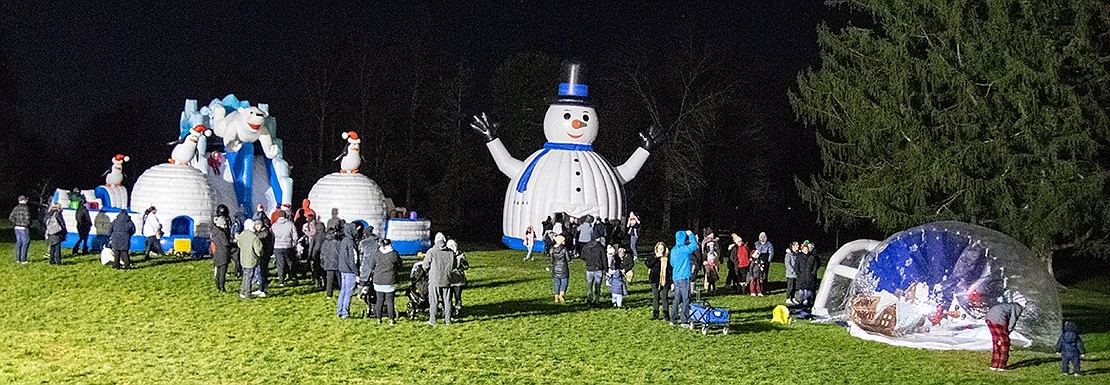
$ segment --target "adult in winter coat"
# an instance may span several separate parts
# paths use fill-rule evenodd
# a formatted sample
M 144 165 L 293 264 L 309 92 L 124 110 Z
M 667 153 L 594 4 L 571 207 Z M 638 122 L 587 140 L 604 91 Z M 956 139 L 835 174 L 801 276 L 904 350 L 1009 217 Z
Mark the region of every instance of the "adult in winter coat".
M 1007 370 L 1009 354 L 1011 343 L 1009 335 L 1015 328 L 1018 320 L 1022 314 L 1026 301 L 1020 293 L 1010 295 L 1011 301 L 994 305 L 988 311 L 985 317 L 987 325 L 992 337 L 992 346 L 991 369 L 1001 371 Z
M 372 258 L 368 259 L 364 262 L 368 267 L 360 278 L 364 282 L 371 282 L 376 293 L 374 312 L 380 324 L 383 314 L 389 317 L 390 325 L 394 325 L 396 321 L 395 298 L 396 286 L 398 282 L 398 273 L 403 269 L 403 263 L 397 252 L 392 248 L 390 239 L 381 239 Z M 364 248 L 363 255 L 367 255 Z
M 93 223 L 86 205 L 87 203 L 84 196 L 80 194 L 78 207 L 75 212 L 76 229 L 78 234 L 78 241 L 74 244 L 71 254 L 77 254 L 80 249 L 82 254 L 88 254 L 89 252 L 88 239 Z
M 629 255 L 626 248 L 618 247 L 616 251 L 616 256 L 620 263 L 620 270 L 622 270 L 622 276 L 629 285 L 633 280 L 633 276 L 635 264 L 635 260 L 632 255 Z
M 373 261 L 378 258 L 379 250 L 381 243 L 379 237 L 373 233 L 373 226 L 369 226 L 365 231 L 358 243 L 357 249 L 359 253 L 359 274 L 356 280 L 360 285 L 369 285 L 370 279 L 372 272 Z
M 16 262 L 23 264 L 28 263 L 28 252 L 30 241 L 29 229 L 31 224 L 31 217 L 30 210 L 27 204 L 27 197 L 20 195 L 17 200 L 18 204 L 14 207 L 9 215 L 9 220 L 13 225 L 15 236 L 15 242 Z
M 358 272 L 356 243 L 359 226 L 357 223 L 346 223 L 343 228 L 343 237 L 339 242 L 337 249 L 338 269 L 340 276 L 340 291 L 337 303 L 337 316 L 344 319 L 349 317 L 350 302 L 354 289 Z
M 339 280 L 339 246 L 340 242 L 343 238 L 343 229 L 345 222 L 341 220 L 334 222 L 335 226 L 326 228 L 325 240 L 322 243 L 320 256 L 321 266 L 324 271 L 324 285 L 327 297 L 332 299 L 333 291 Z
M 767 234 L 765 232 L 761 232 L 758 237 L 758 241 L 755 243 L 754 248 L 758 253 L 760 262 L 763 266 L 763 274 L 761 278 L 762 286 L 766 286 L 770 272 L 772 257 L 774 253 L 773 245 L 768 240 Z
M 553 246 L 554 242 L 554 227 L 555 223 L 552 217 L 548 216 L 541 224 L 542 228 L 542 238 L 544 242 L 544 254 L 547 255 L 550 251 Z
M 67 232 L 65 223 L 61 213 L 61 208 L 59 204 L 55 203 L 50 208 L 45 220 L 46 226 L 45 236 L 49 245 L 49 263 L 53 265 L 60 265 L 62 262 L 61 257 L 62 253 L 61 248 L 61 243 L 66 237 Z
M 600 242 L 595 240 L 586 244 L 582 247 L 581 258 L 585 261 L 587 289 L 587 304 L 597 304 L 601 301 L 600 296 L 604 273 L 608 265 L 605 253 L 605 248 Z
M 214 270 L 214 277 L 217 290 L 221 292 L 226 292 L 225 284 L 226 280 L 228 266 L 230 262 L 231 242 L 230 232 L 227 221 L 217 216 L 213 222 L 213 230 L 211 234 L 211 251 Z
M 317 287 L 323 290 L 325 278 L 324 271 L 321 265 L 320 257 L 322 244 L 323 244 L 327 233 L 323 224 L 314 213 L 306 216 L 306 221 L 302 227 L 302 231 L 307 240 L 307 245 L 305 249 L 306 257 L 310 262 L 312 271 L 310 272 Z
M 565 245 L 565 238 L 561 235 L 556 235 L 554 241 L 555 245 L 550 253 L 551 263 L 551 269 L 554 286 L 554 299 L 556 303 L 565 303 L 565 295 L 569 282 L 569 252 Z
M 629 248 L 634 258 L 638 258 L 637 246 L 640 230 L 640 222 L 638 216 L 631 212 L 630 212 L 626 227 L 629 238 Z
M 816 256 L 811 253 L 808 245 L 803 244 L 799 253 L 795 255 L 794 269 L 796 276 L 796 285 L 799 292 L 800 300 L 800 304 L 807 307 L 812 306 L 817 285 L 817 273 L 818 265 L 816 260 Z
M 466 272 L 469 268 L 469 263 L 464 252 L 460 251 L 456 241 L 452 239 L 446 242 L 446 246 L 455 255 L 454 268 L 449 275 L 449 284 L 451 288 L 451 292 L 452 304 L 454 312 L 453 316 L 459 317 L 462 309 L 462 293 L 468 281 L 466 276 Z
M 449 274 L 454 268 L 455 256 L 453 252 L 446 247 L 446 236 L 442 233 L 436 233 L 434 243 L 427 253 L 423 261 L 429 268 L 428 274 L 429 292 L 429 319 L 428 324 L 434 326 L 438 306 L 441 302 L 444 310 L 444 324 L 450 324 L 450 287 Z
M 734 233 L 732 236 L 733 243 L 730 247 L 730 257 L 735 259 L 737 267 L 737 275 L 733 281 L 735 284 L 739 283 L 739 293 L 744 294 L 749 290 L 748 285 L 751 267 L 751 260 L 750 258 L 751 252 L 747 245 L 740 236 Z
M 161 256 L 165 254 L 160 242 L 163 232 L 163 228 L 157 215 L 157 208 L 153 206 L 146 209 L 142 218 L 142 235 L 146 237 L 144 255 L 144 260 L 149 260 L 151 251 Z
M 270 274 L 269 269 L 270 262 L 274 254 L 274 236 L 271 228 L 272 223 L 268 215 L 264 211 L 263 206 L 259 205 L 253 217 L 255 225 L 261 227 L 256 233 L 263 245 L 255 275 L 255 281 L 259 284 L 261 292 L 268 292 Z
M 262 241 L 258 238 L 256 234 L 262 227 L 261 223 L 257 223 L 249 219 L 244 221 L 243 230 L 237 235 L 237 242 L 240 253 L 239 259 L 243 269 L 243 273 L 241 282 L 240 299 L 247 299 L 252 296 L 265 297 L 266 293 L 262 290 L 251 292 L 252 283 L 259 264 L 263 246 Z
M 586 215 L 588 216 L 583 217 L 580 224 L 576 228 L 577 239 L 576 249 L 580 255 L 581 252 L 581 248 L 587 243 L 595 239 L 593 234 L 594 220 L 592 216 Z
M 1061 367 L 1062 371 L 1065 375 L 1070 374 L 1079 375 L 1080 371 L 1080 359 L 1085 355 L 1085 349 L 1083 341 L 1078 331 L 1078 328 L 1075 322 L 1069 321 L 1064 323 L 1062 332 L 1055 347 L 1056 352 L 1061 355 Z M 1069 372 L 1069 365 L 1071 370 Z
M 791 243 L 790 247 L 786 252 L 784 258 L 786 285 L 786 303 L 792 305 L 797 303 L 794 298 L 797 287 L 796 282 L 797 277 L 796 270 L 796 255 L 800 249 L 799 243 L 795 241 Z
M 294 270 L 296 255 L 296 251 L 295 247 L 298 236 L 295 224 L 288 218 L 289 214 L 286 210 L 279 210 L 277 213 L 277 219 L 271 227 L 274 241 L 274 258 L 276 263 L 277 275 L 280 285 L 284 286 L 288 277 L 295 280 L 296 276 Z
M 115 219 L 111 222 L 108 232 L 108 246 L 114 254 L 113 269 L 130 268 L 130 258 L 129 254 L 130 250 L 131 237 L 135 234 L 136 230 L 127 210 L 120 210 Z
M 687 230 L 675 232 L 675 244 L 670 251 L 671 273 L 673 280 L 674 299 L 671 311 L 671 324 L 675 323 L 680 320 L 683 326 L 690 326 L 688 316 L 690 303 L 691 279 L 691 274 L 695 264 L 690 255 L 698 249 L 697 236 L 691 231 Z
M 670 320 L 669 298 L 669 292 L 673 282 L 671 274 L 672 268 L 670 264 L 669 251 L 663 242 L 658 242 L 655 246 L 652 254 L 644 261 L 649 270 L 649 282 L 652 292 L 652 320 L 660 319 L 660 310 L 662 310 L 662 319 Z

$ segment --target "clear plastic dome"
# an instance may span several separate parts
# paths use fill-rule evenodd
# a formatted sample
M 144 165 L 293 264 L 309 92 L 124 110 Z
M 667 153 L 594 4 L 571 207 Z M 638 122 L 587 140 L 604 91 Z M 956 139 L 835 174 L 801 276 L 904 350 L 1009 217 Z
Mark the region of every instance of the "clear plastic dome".
M 935 222 L 897 233 L 888 238 L 863 261 L 848 298 L 848 314 L 853 336 L 903 346 L 938 349 L 991 350 L 991 339 L 984 317 L 991 306 L 1004 302 L 1025 302 L 1023 312 L 1011 337 L 1015 345 L 1044 347 L 1053 345 L 1060 332 L 1061 307 L 1055 282 L 1040 259 L 1021 243 L 999 232 L 979 226 L 960 222 Z

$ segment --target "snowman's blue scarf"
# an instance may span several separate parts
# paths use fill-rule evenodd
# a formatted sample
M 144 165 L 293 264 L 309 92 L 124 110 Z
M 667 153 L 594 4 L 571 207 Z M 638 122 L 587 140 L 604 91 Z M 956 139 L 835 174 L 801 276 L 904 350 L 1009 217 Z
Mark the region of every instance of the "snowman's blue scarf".
M 554 143 L 548 142 L 544 144 L 544 150 L 536 156 L 527 166 L 521 176 L 516 187 L 516 192 L 522 192 L 526 191 L 529 180 L 533 171 L 539 160 L 551 150 L 588 151 L 592 151 L 592 145 L 588 144 Z

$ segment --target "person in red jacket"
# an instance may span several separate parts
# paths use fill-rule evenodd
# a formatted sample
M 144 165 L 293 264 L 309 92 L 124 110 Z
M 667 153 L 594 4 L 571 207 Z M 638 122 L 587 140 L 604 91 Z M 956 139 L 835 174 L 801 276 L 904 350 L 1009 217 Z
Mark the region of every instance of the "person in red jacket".
M 748 286 L 747 282 L 750 268 L 750 250 L 742 238 L 737 234 L 733 233 L 732 236 L 733 243 L 729 246 L 729 251 L 730 259 L 735 259 L 737 267 L 737 277 L 735 281 L 739 283 L 740 287 L 739 291 L 741 295 L 747 290 Z M 729 281 L 733 281 L 733 277 L 730 277 Z

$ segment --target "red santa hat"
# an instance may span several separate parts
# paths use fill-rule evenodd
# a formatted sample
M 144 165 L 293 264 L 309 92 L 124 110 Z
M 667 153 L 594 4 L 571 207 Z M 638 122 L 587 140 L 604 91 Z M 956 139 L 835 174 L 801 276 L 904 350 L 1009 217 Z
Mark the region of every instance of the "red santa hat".
M 118 154 L 113 157 L 114 162 L 115 161 L 120 162 L 126 162 L 130 160 L 129 158 L 130 157 L 123 154 Z
M 357 132 L 351 131 L 346 132 L 342 133 L 342 138 L 348 141 L 349 143 L 354 144 L 359 144 L 361 141 L 358 136 Z

